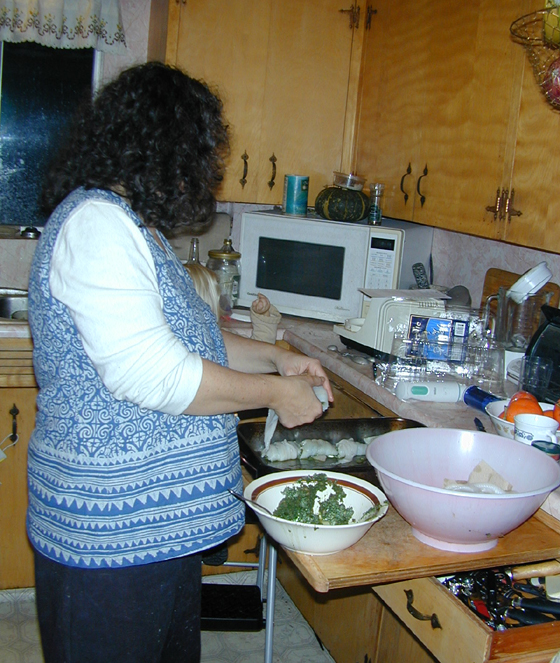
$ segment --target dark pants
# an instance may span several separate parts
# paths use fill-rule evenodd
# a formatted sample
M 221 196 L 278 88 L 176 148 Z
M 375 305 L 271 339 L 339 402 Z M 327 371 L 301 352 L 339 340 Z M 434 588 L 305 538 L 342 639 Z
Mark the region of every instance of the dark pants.
M 86 569 L 71 567 L 52 561 L 35 552 L 36 597 L 44 659 L 46 663 L 200 663 L 201 555 L 193 555 L 167 561 L 115 569 Z

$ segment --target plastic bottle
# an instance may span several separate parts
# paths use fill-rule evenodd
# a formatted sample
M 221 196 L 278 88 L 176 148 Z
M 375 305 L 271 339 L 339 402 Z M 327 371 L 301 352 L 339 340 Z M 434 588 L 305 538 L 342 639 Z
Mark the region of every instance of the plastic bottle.
M 501 399 L 499 397 L 476 386 L 471 386 L 466 389 L 463 396 L 464 403 L 485 413 L 485 408 L 488 403 Z

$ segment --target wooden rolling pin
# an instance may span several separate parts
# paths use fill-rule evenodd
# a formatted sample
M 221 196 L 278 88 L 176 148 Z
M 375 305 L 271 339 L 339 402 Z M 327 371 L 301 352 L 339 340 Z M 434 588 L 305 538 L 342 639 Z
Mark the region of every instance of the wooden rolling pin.
M 549 560 L 544 562 L 540 562 L 513 567 L 507 570 L 508 574 L 514 580 L 519 580 L 537 577 L 545 577 L 555 575 L 560 575 L 560 561 L 556 560 Z

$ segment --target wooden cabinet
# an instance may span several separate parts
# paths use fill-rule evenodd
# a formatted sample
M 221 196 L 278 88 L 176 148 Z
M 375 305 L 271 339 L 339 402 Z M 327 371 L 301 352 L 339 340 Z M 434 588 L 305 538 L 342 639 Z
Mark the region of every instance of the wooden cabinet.
M 298 608 L 337 663 L 434 663 L 435 660 L 423 646 L 384 605 L 369 587 L 337 590 L 324 594 L 315 591 L 305 580 L 289 559 L 281 551 L 277 571 L 277 577 Z
M 522 71 L 524 52 L 510 37 L 509 25 L 528 8 L 525 0 L 476 0 L 466 3 L 455 0 L 401 0 L 397 3 L 380 0 L 365 39 L 357 149 L 357 170 L 371 179 L 386 183 L 384 210 L 386 215 L 491 238 L 504 236 L 504 223 L 485 209 L 494 205 L 497 190 L 509 187 L 507 171 L 512 158 L 511 143 L 519 101 L 517 81 Z
M 560 159 L 555 140 L 560 131 L 560 113 L 547 103 L 535 80 L 528 58 L 523 54 L 522 76 L 517 79 L 519 89 L 515 130 L 509 152 L 511 156 L 503 186 L 508 192 L 516 191 L 512 206 L 523 214 L 504 219 L 503 238 L 514 243 L 560 253 L 560 203 L 556 195 L 556 185 L 560 177 Z M 535 11 L 544 8 L 544 0 L 531 0 L 526 11 Z M 523 48 L 516 44 L 516 48 L 523 53 Z
M 424 578 L 374 587 L 374 591 L 442 663 L 485 663 L 489 661 L 540 663 L 549 663 L 560 649 L 560 630 L 558 622 L 510 629 L 500 632 L 490 629 L 449 591 L 434 578 Z M 433 629 L 430 619 L 419 619 L 419 617 L 436 615 L 439 626 Z
M 10 339 L 0 338 L 0 446 L 5 450 L 6 458 L 0 462 L 0 589 L 34 587 L 34 571 L 33 552 L 26 533 L 26 514 L 28 501 L 27 488 L 27 452 L 29 439 L 35 424 L 37 390 L 31 362 L 32 347 L 30 339 Z M 12 446 L 10 437 L 13 432 L 14 421 L 18 438 L 17 443 Z
M 166 61 L 205 81 L 218 92 L 224 103 L 225 116 L 230 128 L 231 148 L 225 180 L 218 195 L 221 200 L 275 204 L 282 202 L 284 174 L 295 173 L 310 176 L 309 205 L 313 204 L 317 194 L 324 185 L 332 183 L 332 171 L 347 168 L 355 118 L 357 87 L 363 19 L 356 27 L 351 27 L 351 13 L 341 11 L 340 1 L 331 0 L 191 0 L 180 2 L 170 0 L 168 11 Z M 358 21 L 360 2 L 352 4 Z M 152 19 L 152 27 L 162 18 L 156 13 Z M 157 31 L 151 29 L 151 42 L 155 44 Z M 149 50 L 151 57 L 158 55 L 156 48 Z

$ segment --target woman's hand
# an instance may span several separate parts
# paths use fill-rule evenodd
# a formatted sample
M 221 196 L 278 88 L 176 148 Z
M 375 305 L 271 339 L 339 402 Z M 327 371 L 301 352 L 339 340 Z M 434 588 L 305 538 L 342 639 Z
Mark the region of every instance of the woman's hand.
M 287 428 L 292 428 L 303 424 L 310 423 L 322 415 L 323 411 L 322 405 L 313 391 L 313 387 L 324 384 L 320 378 L 306 374 L 279 379 L 273 401 L 270 405 L 277 413 L 280 423 Z
M 285 350 L 282 350 L 275 358 L 275 364 L 280 375 L 285 376 L 297 376 L 308 375 L 320 379 L 320 382 L 314 382 L 312 386 L 323 386 L 327 391 L 329 402 L 333 402 L 333 398 L 332 389 L 328 378 L 319 360 L 297 353 Z

